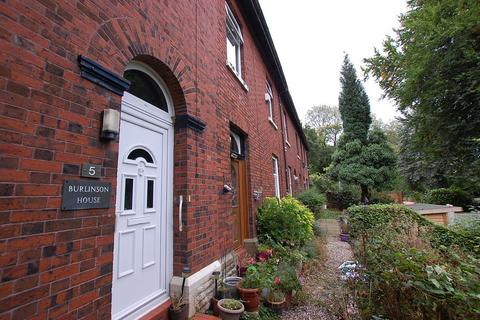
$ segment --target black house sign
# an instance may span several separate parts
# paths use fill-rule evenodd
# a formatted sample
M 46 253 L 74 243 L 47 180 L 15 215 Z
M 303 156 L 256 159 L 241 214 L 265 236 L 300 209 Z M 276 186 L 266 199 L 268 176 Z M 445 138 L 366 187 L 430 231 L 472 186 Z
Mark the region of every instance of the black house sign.
M 80 209 L 103 208 L 109 208 L 110 206 L 111 193 L 112 187 L 110 183 L 94 181 L 76 180 L 65 180 L 62 191 L 62 210 L 75 210 Z

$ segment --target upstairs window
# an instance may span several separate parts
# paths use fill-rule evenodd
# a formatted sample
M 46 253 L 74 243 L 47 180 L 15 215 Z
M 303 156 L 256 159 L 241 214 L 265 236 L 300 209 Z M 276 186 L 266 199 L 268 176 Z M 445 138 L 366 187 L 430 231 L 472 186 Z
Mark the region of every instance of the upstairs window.
M 285 112 L 283 112 L 282 123 L 283 121 L 283 127 L 285 139 L 286 144 L 289 146 L 290 146 L 289 140 L 288 137 L 288 131 L 287 122 L 286 120 L 287 116 Z
M 266 88 L 265 99 L 267 105 L 268 119 L 273 123 L 274 123 L 273 116 L 273 94 L 271 86 L 267 80 L 266 84 Z
M 241 78 L 241 47 L 243 43 L 243 39 L 241 31 L 239 25 L 236 20 L 231 10 L 227 4 L 225 4 L 226 12 L 226 27 L 227 35 L 226 39 L 227 45 L 227 63 L 232 69 L 235 72 L 237 76 Z

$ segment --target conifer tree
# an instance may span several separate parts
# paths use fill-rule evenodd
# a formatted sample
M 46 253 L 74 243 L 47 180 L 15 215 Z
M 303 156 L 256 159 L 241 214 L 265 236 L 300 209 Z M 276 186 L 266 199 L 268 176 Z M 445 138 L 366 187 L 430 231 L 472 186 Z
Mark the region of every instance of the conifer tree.
M 368 97 L 361 82 L 357 77 L 355 69 L 353 65 L 350 61 L 347 54 L 345 55 L 340 78 L 341 86 L 341 90 L 339 98 L 339 108 L 343 124 L 344 133 L 350 140 L 358 139 L 364 143 L 366 142 L 369 128 L 372 121 L 370 114 L 370 106 Z
M 344 132 L 340 139 L 337 149 L 332 157 L 332 164 L 330 168 L 330 173 L 333 178 L 339 181 L 360 186 L 362 194 L 361 201 L 366 201 L 369 196 L 369 188 L 380 190 L 389 187 L 395 176 L 395 168 L 396 160 L 394 152 L 388 144 L 386 137 L 380 128 L 375 127 L 370 129 L 372 119 L 370 113 L 370 106 L 368 97 L 360 81 L 357 77 L 354 67 L 346 55 L 341 72 L 341 82 L 342 88 L 339 98 L 339 107 L 343 123 Z

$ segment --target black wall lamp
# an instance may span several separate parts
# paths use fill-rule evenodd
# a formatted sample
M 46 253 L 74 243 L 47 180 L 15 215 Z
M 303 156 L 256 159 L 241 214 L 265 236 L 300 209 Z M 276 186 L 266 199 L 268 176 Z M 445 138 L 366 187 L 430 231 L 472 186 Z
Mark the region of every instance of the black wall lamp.
M 118 110 L 112 109 L 105 109 L 102 113 L 102 120 L 101 139 L 107 141 L 115 140 L 119 134 L 120 118 L 120 114 Z

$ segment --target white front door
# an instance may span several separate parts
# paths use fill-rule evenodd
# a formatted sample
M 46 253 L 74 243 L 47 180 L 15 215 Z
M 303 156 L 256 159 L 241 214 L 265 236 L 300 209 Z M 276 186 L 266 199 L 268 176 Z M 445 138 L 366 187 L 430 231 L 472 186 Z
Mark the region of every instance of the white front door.
M 112 293 L 112 319 L 136 319 L 168 299 L 168 287 L 172 274 L 172 224 L 173 154 L 173 130 L 171 117 L 165 112 L 126 92 L 122 101 L 118 164 L 115 239 Z

